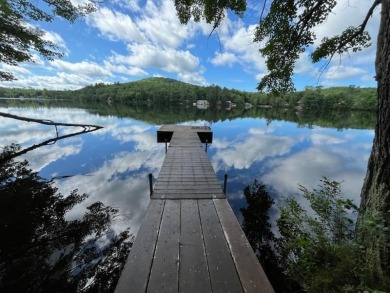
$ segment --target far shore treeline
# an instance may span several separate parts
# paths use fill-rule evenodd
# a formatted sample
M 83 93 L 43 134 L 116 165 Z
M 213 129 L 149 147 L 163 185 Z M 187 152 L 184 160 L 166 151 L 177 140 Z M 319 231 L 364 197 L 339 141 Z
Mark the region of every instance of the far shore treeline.
M 106 101 L 111 103 L 120 102 L 126 102 L 139 104 L 176 105 L 191 104 L 199 100 L 207 100 L 211 106 L 219 105 L 224 106 L 229 101 L 240 107 L 249 106 L 264 108 L 291 108 L 315 111 L 320 110 L 375 110 L 377 101 L 376 88 L 362 88 L 355 86 L 324 88 L 320 86 L 316 87 L 306 87 L 304 91 L 299 91 L 276 96 L 269 94 L 257 92 L 248 92 L 224 88 L 214 85 L 203 87 L 190 84 L 167 78 L 153 77 L 134 82 L 107 84 L 99 83 L 76 90 L 66 90 L 58 91 L 43 89 L 31 89 L 9 88 L 0 87 L 0 97 L 11 98 L 77 99 L 83 101 Z

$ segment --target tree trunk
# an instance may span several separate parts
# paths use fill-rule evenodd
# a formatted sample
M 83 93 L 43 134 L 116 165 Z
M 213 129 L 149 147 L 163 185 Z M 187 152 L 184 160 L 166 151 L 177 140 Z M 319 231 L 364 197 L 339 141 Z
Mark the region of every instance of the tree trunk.
M 376 62 L 376 78 L 378 86 L 377 91 L 378 96 L 377 115 L 377 121 L 375 131 L 375 136 L 371 155 L 368 163 L 367 172 L 362 189 L 361 196 L 361 210 L 357 227 L 357 235 L 366 245 L 366 259 L 367 267 L 372 275 L 377 277 L 383 280 L 389 272 L 389 249 L 385 244 L 389 241 L 388 234 L 384 233 L 379 237 L 373 237 L 372 230 L 368 229 L 368 220 L 374 219 L 375 215 L 383 217 L 386 219 L 384 226 L 389 227 L 389 218 L 386 214 L 390 209 L 390 85 L 390 5 L 389 0 L 382 0 L 381 22 L 378 36 Z

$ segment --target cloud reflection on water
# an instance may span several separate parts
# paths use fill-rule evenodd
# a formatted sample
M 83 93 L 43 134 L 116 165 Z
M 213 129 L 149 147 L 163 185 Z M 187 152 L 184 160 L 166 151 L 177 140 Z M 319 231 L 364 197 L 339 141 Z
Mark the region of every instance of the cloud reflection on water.
M 242 198 L 242 189 L 247 185 L 252 183 L 255 178 L 263 182 L 276 192 L 277 197 L 297 194 L 299 183 L 309 188 L 315 188 L 318 184 L 323 175 L 338 181 L 345 181 L 342 185 L 344 194 L 359 204 L 360 198 L 360 191 L 365 174 L 373 136 L 373 131 L 361 130 L 349 130 L 338 131 L 332 129 L 317 127 L 312 129 L 293 127 L 296 129 L 291 129 L 291 124 L 288 128 L 282 123 L 274 123 L 271 129 L 264 123 L 259 123 L 259 119 L 254 119 L 253 124 L 261 127 L 241 129 L 239 140 L 234 136 L 229 136 L 229 123 L 237 127 L 237 121 L 223 122 L 225 130 L 221 138 L 215 136 L 211 158 L 215 171 L 229 171 L 229 199 L 237 199 Z
M 220 121 L 213 124 L 214 138 L 208 153 L 215 170 L 222 183 L 224 171 L 229 172 L 228 197 L 239 217 L 239 207 L 246 205 L 242 195 L 243 188 L 255 179 L 261 180 L 277 193 L 277 201 L 282 194 L 286 196 L 298 193 L 298 183 L 310 188 L 316 187 L 323 175 L 336 180 L 344 180 L 343 192 L 358 203 L 373 136 L 373 131 L 351 129 L 340 131 L 315 126 L 311 129 L 297 126 L 294 122 L 274 121 L 270 124 L 264 119 L 257 118 L 249 119 L 241 119 Z M 91 196 L 85 203 L 76 207 L 69 213 L 68 217 L 77 217 L 83 213 L 86 206 L 95 201 L 101 201 L 108 205 L 119 208 L 122 216 L 116 223 L 116 229 L 122 229 L 130 225 L 133 233 L 137 231 L 149 201 L 148 173 L 152 173 L 157 177 L 164 158 L 164 146 L 156 144 L 156 126 L 129 118 L 118 118 L 114 116 L 100 116 L 78 109 L 54 108 L 7 108 L 0 110 L 11 112 L 17 115 L 43 119 L 49 117 L 60 122 L 93 124 L 105 126 L 101 130 L 75 137 L 35 150 L 23 157 L 29 160 L 34 169 L 49 178 L 57 176 L 71 175 L 72 177 L 55 181 L 60 193 L 67 194 L 76 187 L 80 193 L 86 193 Z M 0 131 L 6 134 L 0 144 L 5 145 L 14 142 L 25 144 L 33 144 L 52 137 L 54 133 L 53 128 L 31 123 L 16 123 L 12 119 L 0 118 Z M 188 125 L 207 125 L 206 121 L 199 120 L 182 123 Z M 62 134 L 73 129 L 61 128 Z

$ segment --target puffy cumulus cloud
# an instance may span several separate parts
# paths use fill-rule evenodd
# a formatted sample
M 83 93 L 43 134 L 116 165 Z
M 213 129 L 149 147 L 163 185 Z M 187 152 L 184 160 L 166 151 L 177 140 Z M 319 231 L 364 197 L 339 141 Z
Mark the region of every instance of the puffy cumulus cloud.
M 90 15 L 87 19 L 88 24 L 98 29 L 103 36 L 111 40 L 120 40 L 127 44 L 128 50 L 128 55 L 114 53 L 105 61 L 107 68 L 114 70 L 118 73 L 134 75 L 147 75 L 146 69 L 157 69 L 177 74 L 178 78 L 184 81 L 199 84 L 207 84 L 203 76 L 204 68 L 200 67 L 199 59 L 186 50 L 178 49 L 184 42 L 191 39 L 199 31 L 200 25 L 192 22 L 187 25 L 181 25 L 176 15 L 173 1 L 166 0 L 156 3 L 152 1 L 148 1 L 141 7 L 139 2 L 134 3 L 129 9 L 134 13 L 130 16 L 106 7 L 102 7 L 98 12 Z M 122 7 L 123 5 L 122 1 L 117 1 L 117 4 Z
M 188 83 L 206 86 L 210 84 L 206 81 L 206 80 L 201 74 L 202 70 L 201 72 L 187 73 L 179 73 L 178 75 L 179 79 L 183 81 Z
M 151 68 L 160 69 L 170 73 L 176 73 L 181 80 L 198 84 L 206 84 L 206 82 L 202 75 L 204 69 L 200 65 L 199 58 L 194 56 L 187 50 L 177 50 L 169 48 L 162 48 L 149 44 L 128 44 L 129 55 L 124 55 L 114 54 L 109 58 L 108 62 L 115 65 L 121 64 L 138 68 Z
M 111 51 L 111 55 L 101 56 L 95 60 L 103 60 L 94 62 L 85 60 L 69 61 L 39 62 L 41 69 L 39 75 L 32 76 L 25 70 L 20 70 L 19 74 L 21 81 L 5 83 L 6 86 L 58 89 L 76 89 L 98 82 L 109 82 L 120 79 L 126 80 L 126 76 L 147 76 L 149 70 L 159 70 L 176 74 L 178 79 L 188 82 L 203 85 L 208 85 L 204 77 L 205 67 L 201 66 L 200 59 L 191 53 L 188 49 L 194 49 L 194 37 L 208 28 L 210 33 L 211 27 L 202 23 L 198 24 L 191 21 L 188 25 L 181 25 L 175 12 L 174 2 L 170 0 L 156 1 L 131 1 L 115 0 L 109 3 L 100 3 L 97 11 L 86 16 L 85 24 L 91 28 L 97 29 L 101 36 L 99 42 L 116 42 Z M 72 47 L 72 51 L 67 49 L 65 42 L 59 34 L 54 32 L 47 32 L 46 37 L 65 49 L 67 56 L 77 59 L 77 51 Z M 126 54 L 122 53 L 123 46 L 129 50 Z M 81 28 L 84 34 L 88 32 L 85 28 Z
M 98 11 L 87 16 L 86 20 L 89 25 L 96 28 L 100 31 L 103 36 L 115 41 L 119 40 L 127 42 L 145 42 L 145 38 L 139 30 L 137 26 L 129 15 L 117 11 L 113 11 L 105 7 L 100 7 Z
M 95 63 L 85 61 L 74 63 L 64 61 L 60 60 L 55 60 L 50 64 L 54 67 L 62 71 L 85 76 L 89 78 L 112 76 L 112 73 L 103 67 Z
M 104 82 L 101 80 L 93 79 L 88 77 L 76 74 L 61 72 L 57 72 L 56 75 L 48 76 L 40 75 L 35 75 L 26 77 L 26 78 L 11 82 L 4 82 L 4 85 L 8 86 L 25 88 L 26 87 L 31 88 L 44 89 L 43 88 L 55 90 L 64 89 L 68 89 L 72 90 L 77 89 L 90 84 L 98 82 Z
M 113 64 L 111 63 L 107 60 L 105 60 L 104 63 L 104 67 L 111 72 L 134 76 L 147 76 L 148 74 L 146 71 L 138 67 L 131 66 L 127 66 L 123 64 Z
M 362 76 L 367 74 L 367 71 L 357 67 L 347 66 L 339 65 L 341 66 L 332 66 L 328 69 L 324 75 L 324 78 L 329 79 L 334 79 L 339 80 L 357 76 Z
M 230 66 L 234 63 L 239 63 L 245 71 L 253 72 L 254 74 L 264 74 L 266 70 L 265 59 L 260 55 L 259 51 L 260 45 L 253 42 L 254 32 L 256 25 L 250 25 L 246 26 L 242 21 L 237 21 L 233 22 L 228 20 L 221 28 L 219 32 L 221 42 L 224 52 L 222 53 L 216 52 L 214 56 L 211 60 L 211 63 L 217 66 L 225 65 Z
M 137 22 L 137 25 L 144 34 L 150 41 L 150 43 L 169 48 L 176 48 L 182 44 L 185 39 L 190 39 L 194 36 L 196 29 L 192 22 L 187 25 L 182 25 L 178 19 L 173 1 L 161 1 L 158 6 L 154 1 L 146 1 L 145 12 Z
M 224 65 L 231 66 L 235 63 L 238 62 L 238 58 L 237 56 L 230 52 L 225 52 L 219 53 L 221 52 L 216 52 L 215 56 L 211 61 L 211 63 L 217 66 Z
M 21 78 L 22 76 L 31 74 L 31 72 L 27 69 L 21 66 L 14 66 L 6 64 L 0 64 L 0 68 L 5 71 L 12 72 L 17 78 Z

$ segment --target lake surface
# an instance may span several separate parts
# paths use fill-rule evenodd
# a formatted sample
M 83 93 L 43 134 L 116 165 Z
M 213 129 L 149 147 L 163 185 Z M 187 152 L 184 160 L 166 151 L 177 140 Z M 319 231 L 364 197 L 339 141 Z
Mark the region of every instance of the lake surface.
M 252 109 L 248 112 L 236 109 L 232 113 L 219 110 L 173 109 L 166 110 L 127 108 L 116 104 L 113 108 L 108 105 L 74 107 L 34 105 L 13 105 L 1 103 L 0 112 L 38 119 L 49 119 L 57 122 L 101 125 L 103 129 L 62 139 L 50 145 L 39 147 L 15 159 L 28 161 L 31 168 L 44 178 L 53 179 L 59 193 L 67 195 L 77 188 L 79 194 L 85 193 L 90 196 L 66 213 L 66 220 L 80 219 L 91 204 L 98 201 L 120 210 L 112 223 L 113 234 L 128 228 L 135 237 L 149 202 L 148 174 L 152 173 L 156 179 L 165 157 L 165 145 L 156 143 L 156 132 L 160 125 L 167 122 L 211 127 L 214 135 L 213 142 L 208 148 L 208 155 L 222 186 L 224 174 L 228 174 L 227 197 L 238 219 L 241 220 L 240 208 L 247 206 L 242 191 L 256 179 L 267 185 L 276 203 L 281 203 L 284 196 L 299 196 L 298 185 L 302 184 L 308 188 L 315 188 L 323 176 L 342 182 L 343 193 L 358 203 L 374 135 L 373 125 L 374 113 L 329 113 L 329 119 L 319 116 L 312 119 L 302 117 L 300 113 L 282 113 Z M 22 150 L 56 137 L 55 127 L 0 117 L 1 148 L 16 142 Z M 66 135 L 82 130 L 74 127 L 58 127 L 59 135 Z M 275 208 L 273 215 L 278 216 Z

